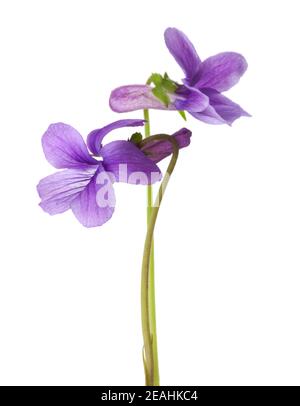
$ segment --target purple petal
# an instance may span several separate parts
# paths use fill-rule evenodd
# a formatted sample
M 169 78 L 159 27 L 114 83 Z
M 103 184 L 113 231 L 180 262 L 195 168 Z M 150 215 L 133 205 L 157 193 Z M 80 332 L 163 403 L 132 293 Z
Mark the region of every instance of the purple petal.
M 161 172 L 155 163 L 151 160 L 133 143 L 129 141 L 114 141 L 104 146 L 101 150 L 101 155 L 103 158 L 103 165 L 106 171 L 112 174 L 114 178 L 117 182 L 122 182 L 134 184 L 141 184 L 146 185 L 151 184 L 161 179 Z
M 167 28 L 164 35 L 166 44 L 170 52 L 183 70 L 186 76 L 188 83 L 192 83 L 194 78 L 197 74 L 201 63 L 200 59 L 193 45 L 185 34 L 179 30 L 175 28 Z
M 208 124 L 213 124 L 217 125 L 222 124 L 227 124 L 227 123 L 216 111 L 213 107 L 209 105 L 205 110 L 201 112 L 197 112 L 191 113 L 190 114 L 197 119 L 204 122 Z
M 209 97 L 210 101 L 210 105 L 214 108 L 218 115 L 230 125 L 237 119 L 242 116 L 246 116 L 250 117 L 250 115 L 237 104 L 232 101 L 223 95 L 219 93 L 212 90 L 207 90 L 206 93 Z
M 209 98 L 203 93 L 197 89 L 184 85 L 179 87 L 176 91 L 176 95 L 179 97 L 173 102 L 178 110 L 185 110 L 191 112 L 199 112 L 203 110 L 208 106 L 209 102 Z
M 124 127 L 130 127 L 143 126 L 145 122 L 145 120 L 137 119 L 125 119 L 123 120 L 119 120 L 108 125 L 100 129 L 92 130 L 94 131 L 90 132 L 87 138 L 87 144 L 91 152 L 95 155 L 99 155 L 103 138 L 112 130 Z
M 49 127 L 42 137 L 42 145 L 46 159 L 56 168 L 60 169 L 65 168 L 73 169 L 78 168 L 85 168 L 90 165 L 94 165 L 98 162 L 89 155 L 87 148 L 82 137 L 79 132 L 69 125 L 62 123 L 57 123 L 49 125 Z
M 247 63 L 244 57 L 240 54 L 232 52 L 227 52 L 218 54 L 207 59 L 202 63 L 201 68 L 200 80 L 195 85 L 198 89 L 207 88 L 211 88 L 221 92 L 225 91 L 229 89 L 236 84 L 247 69 Z
M 173 150 L 172 144 L 166 140 L 156 140 L 147 143 L 144 147 L 140 148 L 146 156 L 154 162 L 157 163 L 171 154 L 172 154 Z M 191 131 L 185 128 L 183 128 L 178 131 L 172 135 L 176 140 L 180 149 L 186 147 L 190 144 L 191 135 L 192 135 Z
M 196 88 L 193 88 L 186 85 L 182 86 L 179 86 L 175 93 L 169 95 L 171 102 L 169 106 L 165 106 L 162 102 L 153 95 L 151 86 L 146 85 L 131 85 L 125 86 L 116 89 L 111 93 L 110 100 L 110 105 L 113 111 L 120 112 L 127 112 L 135 110 L 148 109 L 173 110 L 186 110 L 191 112 L 200 111 L 206 108 L 209 102 L 208 97 Z
M 87 169 L 83 170 L 73 169 L 69 169 L 58 172 L 46 177 L 39 182 L 37 188 L 41 201 L 40 205 L 42 209 L 51 215 L 62 213 L 69 209 L 72 202 L 86 187 L 89 183 L 94 175 L 98 167 L 96 166 L 91 166 Z
M 98 170 L 84 189 L 71 203 L 71 208 L 74 214 L 81 224 L 87 227 L 92 227 L 101 226 L 110 219 L 114 211 L 115 203 L 115 196 L 110 177 L 105 171 L 102 165 L 100 163 Z
M 158 99 L 153 95 L 151 86 L 145 85 L 129 85 L 127 86 L 123 86 L 115 89 L 111 92 L 109 103 L 112 110 L 119 113 L 124 112 L 128 112 L 143 109 L 148 109 L 177 110 L 172 104 L 167 107 Z

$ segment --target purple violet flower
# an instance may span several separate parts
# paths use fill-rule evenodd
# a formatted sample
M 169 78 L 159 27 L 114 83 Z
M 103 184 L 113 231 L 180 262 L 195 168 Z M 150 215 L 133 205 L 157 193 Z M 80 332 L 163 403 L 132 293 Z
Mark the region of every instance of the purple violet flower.
M 170 52 L 185 73 L 183 84 L 179 84 L 169 79 L 168 75 L 153 74 L 146 85 L 132 85 L 119 87 L 112 91 L 110 98 L 110 108 L 116 112 L 127 112 L 142 109 L 157 109 L 186 111 L 199 120 L 211 124 L 231 124 L 241 116 L 250 116 L 245 110 L 222 94 L 236 84 L 247 69 L 247 63 L 244 57 L 240 54 L 232 52 L 224 52 L 208 58 L 202 62 L 199 57 L 193 45 L 185 34 L 176 28 L 168 28 L 165 32 L 165 42 Z M 153 82 L 155 87 L 150 86 Z
M 114 182 L 149 185 L 161 179 L 161 172 L 156 163 L 172 153 L 172 149 L 167 141 L 150 142 L 141 149 L 132 141 L 113 141 L 102 147 L 103 138 L 112 130 L 124 127 L 144 126 L 144 120 L 127 119 L 114 122 L 102 128 L 92 131 L 87 138 L 87 146 L 78 131 L 69 125 L 62 123 L 51 124 L 41 139 L 45 156 L 49 163 L 58 169 L 64 169 L 41 180 L 37 187 L 38 192 L 41 199 L 40 205 L 42 209 L 51 215 L 59 214 L 71 209 L 81 224 L 87 227 L 93 227 L 102 225 L 110 219 L 114 211 L 115 203 L 115 196 L 113 186 Z M 176 139 L 180 148 L 187 146 L 190 142 L 191 132 L 183 128 L 173 135 Z

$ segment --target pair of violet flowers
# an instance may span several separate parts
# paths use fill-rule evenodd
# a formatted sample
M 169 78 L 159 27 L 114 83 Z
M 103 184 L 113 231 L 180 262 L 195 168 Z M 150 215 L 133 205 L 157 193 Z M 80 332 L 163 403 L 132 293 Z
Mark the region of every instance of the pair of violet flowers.
M 142 151 L 133 140 L 125 141 L 114 141 L 102 147 L 102 142 L 106 134 L 113 130 L 124 127 L 144 126 L 144 121 L 139 119 L 126 119 L 114 122 L 91 132 L 87 138 L 87 146 L 79 133 L 71 126 L 61 123 L 51 124 L 43 136 L 42 143 L 46 158 L 55 168 L 64 170 L 41 180 L 38 186 L 38 192 L 41 198 L 40 206 L 51 215 L 61 213 L 71 209 L 79 221 L 86 227 L 100 226 L 110 219 L 114 211 L 115 201 L 113 182 L 118 181 L 130 183 L 151 184 L 161 179 L 160 171 L 156 163 L 170 154 L 172 150 L 168 142 L 162 141 L 146 146 Z M 224 52 L 211 57 L 202 62 L 194 47 L 185 34 L 175 28 L 168 28 L 165 32 L 165 41 L 169 50 L 184 72 L 183 85 L 173 81 L 166 75 L 152 74 L 148 84 L 123 86 L 112 91 L 109 102 L 111 109 L 118 113 L 144 109 L 156 109 L 186 111 L 199 120 L 212 124 L 231 124 L 240 116 L 250 116 L 241 107 L 222 94 L 236 84 L 247 68 L 246 60 L 242 55 L 232 52 Z M 191 134 L 189 130 L 183 128 L 173 135 L 181 148 L 189 145 Z M 123 176 L 119 171 L 127 166 L 128 176 Z M 135 176 L 130 177 L 133 173 L 144 174 L 141 179 Z M 102 199 L 97 204 L 97 193 Z M 150 86 L 153 81 L 154 87 Z
M 241 54 L 230 52 L 221 53 L 201 61 L 193 45 L 184 33 L 175 28 L 167 28 L 164 35 L 166 46 L 184 72 L 182 83 L 173 80 L 166 74 L 153 73 L 145 84 L 128 85 L 119 87 L 111 92 L 109 104 L 113 111 L 120 113 L 144 110 L 144 119 L 127 119 L 119 120 L 90 132 L 85 141 L 78 131 L 71 126 L 63 123 L 51 124 L 42 137 L 42 144 L 45 156 L 49 163 L 61 171 L 48 176 L 40 181 L 37 188 L 41 200 L 40 205 L 43 210 L 52 215 L 59 214 L 71 210 L 80 223 L 86 227 L 101 226 L 110 219 L 114 212 L 116 200 L 113 186 L 116 181 L 147 186 L 148 205 L 147 212 L 147 230 L 142 267 L 141 302 L 142 328 L 144 344 L 143 355 L 146 385 L 159 385 L 159 377 L 155 307 L 153 234 L 159 209 L 169 178 L 175 167 L 179 150 L 190 145 L 191 131 L 184 127 L 173 134 L 150 134 L 149 109 L 177 111 L 186 119 L 186 112 L 198 120 L 210 124 L 232 124 L 237 118 L 250 115 L 238 105 L 223 94 L 237 83 L 247 68 L 247 62 Z M 106 134 L 124 127 L 130 128 L 145 127 L 145 137 L 140 133 L 129 129 L 128 140 L 118 140 L 103 144 Z M 170 155 L 172 156 L 164 178 L 157 164 Z M 157 199 L 153 207 L 151 184 L 161 181 Z

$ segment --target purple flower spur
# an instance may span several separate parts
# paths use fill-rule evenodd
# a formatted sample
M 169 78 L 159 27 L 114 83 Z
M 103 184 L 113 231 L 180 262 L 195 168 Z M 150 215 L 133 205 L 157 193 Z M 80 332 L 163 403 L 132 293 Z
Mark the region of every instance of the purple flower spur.
M 114 211 L 115 203 L 115 196 L 113 186 L 114 182 L 149 185 L 161 179 L 161 172 L 156 163 L 172 153 L 172 149 L 167 141 L 154 141 L 140 148 L 137 141 L 142 137 L 139 133 L 133 134 L 130 140 L 113 141 L 103 146 L 102 142 L 105 136 L 112 130 L 124 127 L 144 126 L 144 120 L 136 119 L 127 119 L 114 122 L 102 128 L 92 131 L 87 138 L 87 146 L 78 131 L 69 125 L 62 123 L 51 124 L 41 139 L 45 156 L 49 163 L 58 169 L 64 169 L 41 180 L 37 187 L 38 192 L 41 199 L 40 206 L 48 213 L 52 215 L 59 214 L 71 209 L 81 224 L 87 227 L 93 227 L 102 225 L 110 219 Z M 184 128 L 173 134 L 180 149 L 190 144 L 191 132 Z
M 131 85 L 119 87 L 112 91 L 110 98 L 110 106 L 113 111 L 120 112 L 127 112 L 142 109 L 157 109 L 186 111 L 197 119 L 210 124 L 227 124 L 231 125 L 234 121 L 242 116 L 250 116 L 245 110 L 222 94 L 236 84 L 247 69 L 247 62 L 241 54 L 230 52 L 220 53 L 207 59 L 202 62 L 193 45 L 185 34 L 176 28 L 168 28 L 165 32 L 165 42 L 170 52 L 182 69 L 185 75 L 182 85 L 169 78 L 167 74 L 163 76 L 156 73 L 151 75 L 146 85 Z

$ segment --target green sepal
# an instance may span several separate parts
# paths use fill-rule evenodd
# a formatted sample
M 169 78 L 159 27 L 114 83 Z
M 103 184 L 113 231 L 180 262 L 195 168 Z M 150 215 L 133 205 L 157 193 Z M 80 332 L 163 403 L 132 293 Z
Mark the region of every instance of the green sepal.
M 149 78 L 147 81 L 148 86 L 149 85 L 153 84 L 155 86 L 152 90 L 153 94 L 167 107 L 169 106 L 170 102 L 170 98 L 168 94 L 169 93 L 174 93 L 178 87 L 178 84 L 170 79 L 166 72 L 163 77 L 162 75 L 157 73 L 153 73 Z
M 135 144 L 139 144 L 142 140 L 143 139 L 143 135 L 139 132 L 135 132 L 137 133 L 132 134 L 129 141 Z
M 177 90 L 178 86 L 178 84 L 170 79 L 166 72 L 163 77 L 162 80 L 162 87 L 166 90 L 171 93 L 173 93 Z
M 163 79 L 162 75 L 161 75 L 157 73 L 155 73 L 151 74 L 151 75 L 147 81 L 148 86 L 149 85 L 153 83 L 156 86 L 161 86 Z
M 181 110 L 178 110 L 178 112 L 180 115 L 184 120 L 184 121 L 188 121 L 187 120 L 186 116 L 185 111 Z
M 153 87 L 152 92 L 166 107 L 168 107 L 170 103 L 170 99 L 163 87 L 158 87 L 158 86 L 154 88 Z

